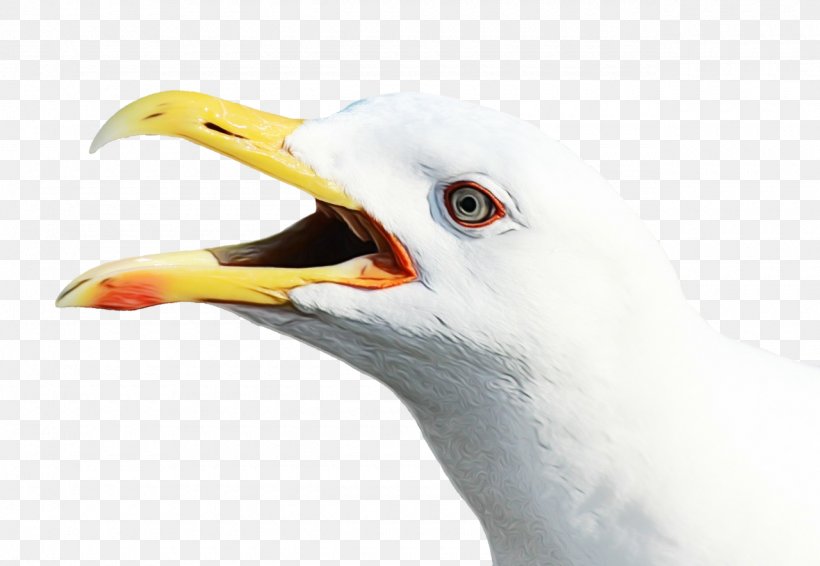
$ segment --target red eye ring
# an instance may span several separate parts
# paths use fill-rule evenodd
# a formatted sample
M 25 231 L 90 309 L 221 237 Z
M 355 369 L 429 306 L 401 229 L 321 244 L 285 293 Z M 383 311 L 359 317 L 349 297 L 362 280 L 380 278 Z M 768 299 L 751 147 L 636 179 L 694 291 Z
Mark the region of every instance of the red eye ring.
M 455 222 L 461 226 L 469 228 L 477 228 L 484 227 L 493 223 L 507 214 L 502 203 L 487 189 L 475 182 L 471 181 L 456 181 L 447 186 L 444 191 L 444 202 L 450 216 Z M 490 207 L 489 213 L 486 217 L 474 222 L 465 220 L 459 217 L 459 211 L 457 211 L 453 202 L 454 193 L 461 189 L 469 189 L 481 194 L 486 199 Z

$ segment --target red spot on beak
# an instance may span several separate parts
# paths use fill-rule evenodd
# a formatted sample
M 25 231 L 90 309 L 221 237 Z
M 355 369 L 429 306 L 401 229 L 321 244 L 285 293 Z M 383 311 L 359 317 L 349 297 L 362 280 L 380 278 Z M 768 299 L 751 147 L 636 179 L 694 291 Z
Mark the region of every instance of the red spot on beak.
M 160 279 L 154 275 L 140 274 L 126 274 L 120 276 L 103 280 L 99 285 L 99 294 L 93 306 L 97 308 L 113 310 L 136 310 L 164 303 L 160 289 Z

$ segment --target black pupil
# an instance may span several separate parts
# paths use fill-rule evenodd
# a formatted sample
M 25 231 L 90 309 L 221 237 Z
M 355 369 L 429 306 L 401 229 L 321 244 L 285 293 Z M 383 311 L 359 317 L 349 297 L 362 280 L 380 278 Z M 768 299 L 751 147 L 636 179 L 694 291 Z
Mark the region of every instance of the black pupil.
M 474 195 L 464 195 L 459 201 L 459 205 L 462 210 L 467 213 L 472 213 L 476 211 L 478 207 L 478 202 Z

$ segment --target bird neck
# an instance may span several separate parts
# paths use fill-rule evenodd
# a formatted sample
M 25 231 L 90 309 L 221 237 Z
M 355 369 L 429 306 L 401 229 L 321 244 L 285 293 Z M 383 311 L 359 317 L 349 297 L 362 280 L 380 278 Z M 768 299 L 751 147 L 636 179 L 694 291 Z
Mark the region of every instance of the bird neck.
M 415 417 L 427 442 L 453 484 L 480 520 L 490 546 L 495 566 L 518 566 L 544 563 L 544 557 L 552 556 L 555 564 L 576 564 L 575 551 L 566 547 L 574 538 L 572 523 L 578 495 L 588 491 L 588 471 L 581 468 L 595 456 L 592 447 L 600 442 L 603 431 L 580 429 L 573 418 L 554 401 L 554 393 L 538 382 L 550 379 L 550 375 L 515 374 L 487 365 L 482 372 L 475 371 L 470 377 L 473 388 L 468 395 L 454 383 L 449 387 L 443 386 L 439 375 L 435 402 L 419 396 L 419 389 L 399 393 Z M 580 395 L 573 400 L 566 393 L 562 402 L 579 409 Z M 481 380 L 481 387 L 475 387 L 475 380 Z
M 600 525 L 627 523 L 621 516 L 639 516 L 633 522 L 640 531 L 642 510 L 626 509 L 619 499 L 634 484 L 635 466 L 645 454 L 641 439 L 645 429 L 658 419 L 657 406 L 677 406 L 662 402 L 674 395 L 686 396 L 685 383 L 671 367 L 684 363 L 686 334 L 700 322 L 682 301 L 662 309 L 644 309 L 628 323 L 599 317 L 598 324 L 610 339 L 592 346 L 571 336 L 560 342 L 522 344 L 519 350 L 507 356 L 481 349 L 447 362 L 444 353 L 429 352 L 430 364 L 415 362 L 411 374 L 384 380 L 409 407 L 431 448 L 452 482 L 482 523 L 496 566 L 516 566 L 548 563 L 596 564 L 589 556 L 604 555 L 620 543 Z M 530 332 L 536 340 L 549 334 Z
M 561 473 L 572 463 L 566 454 L 555 454 L 548 416 L 536 407 L 527 390 L 520 388 L 514 377 L 499 373 L 484 376 L 485 393 L 467 400 L 457 395 L 443 396 L 437 406 L 409 404 L 425 438 L 449 478 L 480 521 L 489 543 L 495 566 L 521 566 L 527 564 L 542 564 L 544 557 L 554 556 L 554 563 L 571 563 L 559 552 L 565 542 L 561 542 L 561 533 L 568 530 L 561 511 L 568 507 L 567 495 L 581 486 L 574 486 L 575 476 Z

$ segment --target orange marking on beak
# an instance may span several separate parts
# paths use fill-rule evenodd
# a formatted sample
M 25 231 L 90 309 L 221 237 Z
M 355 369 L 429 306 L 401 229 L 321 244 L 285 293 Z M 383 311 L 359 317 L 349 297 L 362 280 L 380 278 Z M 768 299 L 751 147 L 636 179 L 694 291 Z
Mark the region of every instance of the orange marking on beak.
M 161 278 L 152 274 L 126 274 L 106 279 L 100 283 L 99 295 L 94 302 L 93 307 L 112 310 L 136 310 L 164 303 L 161 291 Z

